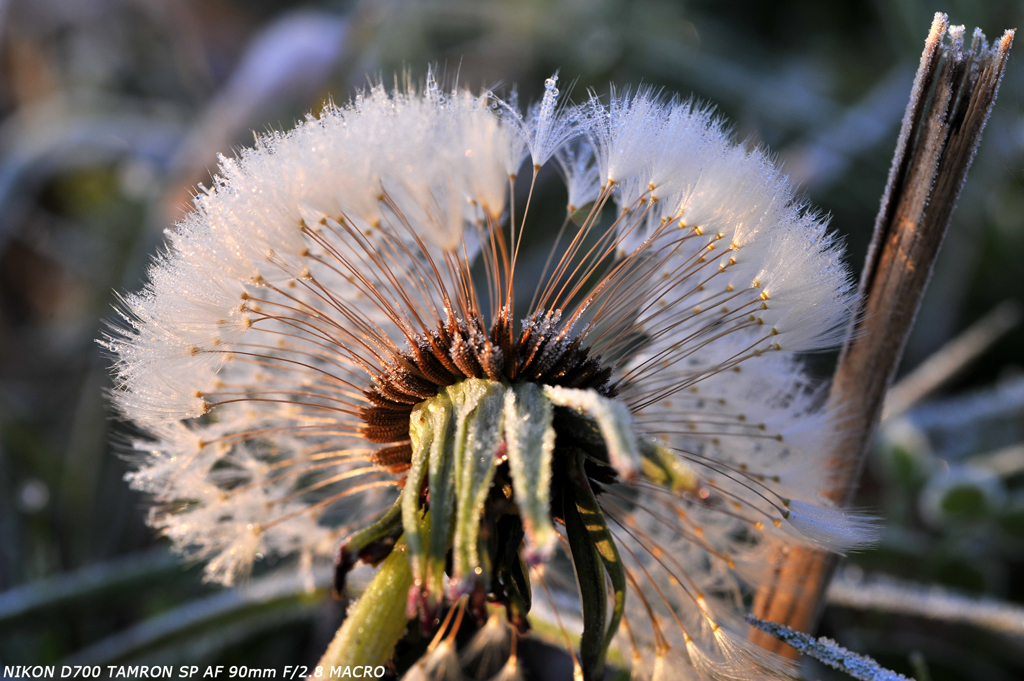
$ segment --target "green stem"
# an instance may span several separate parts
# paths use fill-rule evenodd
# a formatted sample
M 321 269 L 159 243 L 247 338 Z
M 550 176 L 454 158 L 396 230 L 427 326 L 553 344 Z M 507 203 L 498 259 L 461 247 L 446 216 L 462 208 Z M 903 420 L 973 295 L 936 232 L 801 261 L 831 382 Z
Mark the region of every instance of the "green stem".
M 323 667 L 377 665 L 386 664 L 392 655 L 396 644 L 404 633 L 407 625 L 406 606 L 408 595 L 413 579 L 406 552 L 405 541 L 398 543 L 349 613 L 319 663 Z

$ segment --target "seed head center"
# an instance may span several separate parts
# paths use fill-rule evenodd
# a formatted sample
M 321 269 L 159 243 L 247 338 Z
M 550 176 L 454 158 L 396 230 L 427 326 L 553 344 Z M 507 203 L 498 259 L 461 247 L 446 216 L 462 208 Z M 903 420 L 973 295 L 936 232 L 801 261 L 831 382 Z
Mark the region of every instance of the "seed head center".
M 382 368 L 371 371 L 373 386 L 363 392 L 370 404 L 361 408 L 361 434 L 368 442 L 391 445 L 375 453 L 374 462 L 395 474 L 404 473 L 409 467 L 412 451 L 409 436 L 409 417 L 416 405 L 436 396 L 440 389 L 470 378 L 486 379 L 508 383 L 525 382 L 562 387 L 594 390 L 603 396 L 614 397 L 616 390 L 609 382 L 611 368 L 603 367 L 599 357 L 592 356 L 581 335 L 573 335 L 559 325 L 561 314 L 558 310 L 537 312 L 523 323 L 523 331 L 516 337 L 507 314 L 501 314 L 488 331 L 479 317 L 450 319 L 428 335 L 418 335 L 409 340 L 411 351 L 393 356 Z

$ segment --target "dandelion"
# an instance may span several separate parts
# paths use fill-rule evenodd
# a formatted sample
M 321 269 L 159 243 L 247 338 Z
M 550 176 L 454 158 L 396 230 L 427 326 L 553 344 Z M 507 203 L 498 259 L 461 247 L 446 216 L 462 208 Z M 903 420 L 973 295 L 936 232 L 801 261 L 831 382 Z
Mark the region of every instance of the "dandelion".
M 611 646 L 653 678 L 774 678 L 787 673 L 786 665 L 747 643 L 746 602 L 766 574 L 769 553 L 793 542 L 843 551 L 872 540 L 871 523 L 833 508 L 820 494 L 829 476 L 822 454 L 831 422 L 818 408 L 820 390 L 802 374 L 799 355 L 836 344 L 854 296 L 839 245 L 820 216 L 800 202 L 765 152 L 733 144 L 721 121 L 701 106 L 643 89 L 567 105 L 550 79 L 542 102 L 522 117 L 514 103 L 442 85 L 429 75 L 424 86 L 372 87 L 343 107 L 330 106 L 288 132 L 265 135 L 235 159 L 220 158 L 220 176 L 195 198 L 195 211 L 169 233 L 142 292 L 123 297 L 122 318 L 104 342 L 115 358 L 114 402 L 146 435 L 135 442 L 137 467 L 128 480 L 155 500 L 150 519 L 188 557 L 206 561 L 206 577 L 231 585 L 263 557 L 297 555 L 301 565 L 335 558 L 338 587 L 353 566 L 407 555 L 412 585 L 388 596 L 436 640 L 407 678 L 456 678 L 470 662 L 503 678 L 520 678 L 514 638 L 527 632 L 534 588 L 571 564 L 583 626 L 576 661 L 578 677 L 600 679 Z M 536 170 L 552 159 L 567 182 L 570 204 L 542 275 L 523 274 L 521 235 L 539 220 L 514 204 L 514 176 L 528 157 Z M 481 631 L 460 662 L 454 632 L 474 620 Z M 504 665 L 483 653 L 490 641 L 507 656 Z M 503 608 L 508 625 L 490 617 L 487 604 Z

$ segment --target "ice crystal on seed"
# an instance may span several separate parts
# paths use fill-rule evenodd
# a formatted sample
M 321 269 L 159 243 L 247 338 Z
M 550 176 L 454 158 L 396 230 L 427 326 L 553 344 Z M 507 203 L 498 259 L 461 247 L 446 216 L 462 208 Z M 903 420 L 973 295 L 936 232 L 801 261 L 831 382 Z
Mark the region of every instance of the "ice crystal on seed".
M 528 599 L 513 603 L 509 574 L 531 581 L 519 558 L 541 561 L 571 544 L 577 560 L 589 541 L 566 530 L 573 521 L 601 543 L 598 573 L 626 589 L 621 646 L 654 678 L 775 678 L 786 666 L 744 641 L 743 601 L 766 575 L 767 555 L 794 541 L 843 551 L 872 539 L 870 523 L 819 504 L 828 475 L 824 455 L 833 427 L 796 355 L 835 344 L 851 307 L 852 289 L 837 242 L 819 215 L 800 202 L 765 152 L 736 146 L 708 108 L 642 90 L 569 105 L 552 77 L 541 101 L 522 115 L 516 102 L 445 86 L 429 75 L 423 87 L 371 88 L 286 132 L 266 135 L 234 159 L 221 158 L 218 179 L 195 198 L 195 211 L 171 232 L 142 292 L 126 295 L 105 344 L 114 357 L 114 403 L 147 434 L 134 443 L 137 467 L 128 480 L 155 500 L 151 520 L 184 554 L 207 561 L 207 577 L 230 584 L 249 570 L 258 554 L 328 561 L 344 538 L 339 570 L 386 555 L 399 532 L 412 533 L 395 509 L 424 434 L 411 439 L 410 418 L 472 378 L 504 396 L 503 419 L 476 423 L 501 441 L 472 445 L 485 455 L 479 479 L 468 473 L 458 512 L 487 532 L 456 532 L 459 580 L 423 594 L 420 609 L 439 606 L 446 587 L 483 595 L 509 607 L 509 623 L 525 629 Z M 519 234 L 533 225 L 509 204 L 509 179 L 528 156 L 537 167 L 553 158 L 567 181 L 569 210 L 540 282 L 515 274 Z M 410 678 L 458 675 L 451 637 L 409 672 Z M 381 517 L 396 522 L 368 540 L 359 532 Z M 557 574 L 554 560 L 546 574 L 557 590 L 575 577 Z M 424 510 L 418 495 L 402 507 L 409 520 Z M 543 423 L 531 429 L 516 421 L 536 412 Z M 521 671 L 513 658 L 500 674 L 517 679 Z M 485 543 L 496 535 L 511 542 L 506 550 Z M 527 396 L 536 409 L 515 410 Z M 483 615 L 481 598 L 468 617 Z

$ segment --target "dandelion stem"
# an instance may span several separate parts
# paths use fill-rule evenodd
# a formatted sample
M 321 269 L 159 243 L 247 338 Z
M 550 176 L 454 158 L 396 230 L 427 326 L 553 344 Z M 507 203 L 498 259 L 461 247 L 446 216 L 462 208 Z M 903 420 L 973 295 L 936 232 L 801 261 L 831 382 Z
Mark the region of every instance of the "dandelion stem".
M 395 645 L 405 632 L 408 620 L 406 609 L 407 596 L 413 580 L 404 541 L 400 541 L 382 565 L 371 582 L 349 613 L 318 664 L 326 669 L 340 666 L 385 665 L 391 658 Z
M 976 29 L 969 49 L 963 46 L 963 27 L 949 27 L 946 15 L 937 12 L 929 33 L 905 115 L 860 284 L 861 306 L 853 320 L 839 360 L 829 399 L 843 428 L 829 463 L 835 474 L 829 494 L 838 504 L 847 504 L 854 493 L 884 402 L 932 272 L 932 268 L 999 88 L 1014 34 L 1011 29 L 990 49 L 982 33 Z M 796 547 L 778 555 L 775 574 L 758 592 L 753 612 L 760 617 L 803 630 L 813 628 L 837 559 L 819 551 Z M 754 631 L 751 638 L 770 650 L 795 654 L 772 638 Z

